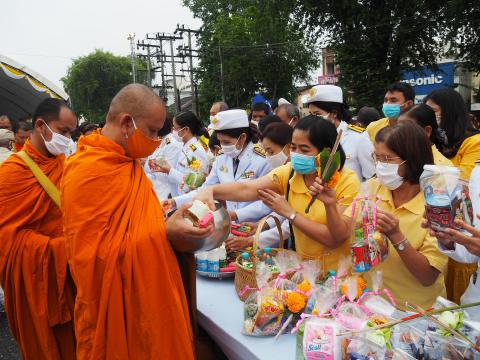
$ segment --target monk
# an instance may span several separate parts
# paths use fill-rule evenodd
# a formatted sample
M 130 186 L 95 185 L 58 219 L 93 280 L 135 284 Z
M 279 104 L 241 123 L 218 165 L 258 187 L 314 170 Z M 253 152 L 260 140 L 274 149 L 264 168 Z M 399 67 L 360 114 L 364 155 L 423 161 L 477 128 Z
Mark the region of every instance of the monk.
M 75 359 L 75 342 L 73 324 L 74 296 L 74 285 L 68 271 L 60 208 L 41 185 L 26 162 L 15 153 L 5 161 L 0 168 L 0 284 L 5 293 L 5 303 L 8 321 L 12 333 L 18 343 L 23 359 L 59 360 Z M 59 190 L 65 158 L 62 152 L 62 144 L 68 144 L 70 136 L 77 124 L 77 119 L 66 103 L 57 99 L 47 99 L 40 103 L 33 116 L 34 129 L 30 140 L 26 140 L 23 150 L 50 180 L 59 199 Z
M 107 115 L 105 127 L 79 139 L 77 150 L 67 161 L 61 188 L 61 196 L 68 261 L 77 289 L 75 309 L 75 330 L 77 338 L 77 359 L 194 359 L 194 347 L 190 317 L 181 277 L 174 250 L 190 251 L 192 242 L 211 233 L 213 228 L 199 229 L 186 223 L 182 217 L 187 207 L 181 208 L 165 222 L 162 209 L 149 180 L 142 169 L 139 159 L 148 157 L 159 145 L 157 134 L 165 122 L 166 110 L 163 101 L 150 89 L 142 85 L 134 84 L 125 87 L 113 98 Z

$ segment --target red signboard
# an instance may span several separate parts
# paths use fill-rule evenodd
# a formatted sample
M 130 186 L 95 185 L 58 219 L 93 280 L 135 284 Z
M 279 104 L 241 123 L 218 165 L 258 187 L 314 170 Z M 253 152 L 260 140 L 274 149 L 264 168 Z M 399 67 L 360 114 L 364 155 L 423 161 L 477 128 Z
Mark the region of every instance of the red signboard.
M 334 75 L 324 75 L 322 76 L 318 76 L 318 84 L 321 85 L 332 84 L 336 84 L 337 82 L 337 77 Z

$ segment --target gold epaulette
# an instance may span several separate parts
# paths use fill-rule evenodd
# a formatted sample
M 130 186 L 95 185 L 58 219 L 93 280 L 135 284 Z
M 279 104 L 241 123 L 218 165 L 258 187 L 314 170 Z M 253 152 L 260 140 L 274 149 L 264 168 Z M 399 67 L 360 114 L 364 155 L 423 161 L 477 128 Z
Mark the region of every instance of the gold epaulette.
M 254 144 L 253 148 L 253 152 L 258 155 L 265 158 L 266 156 L 265 151 L 262 147 L 257 144 Z
M 193 144 L 190 145 L 191 150 L 195 152 L 197 149 L 195 145 Z
M 363 133 L 366 129 L 359 126 L 354 125 L 350 124 L 349 126 L 348 124 L 348 128 L 354 131 L 359 133 Z

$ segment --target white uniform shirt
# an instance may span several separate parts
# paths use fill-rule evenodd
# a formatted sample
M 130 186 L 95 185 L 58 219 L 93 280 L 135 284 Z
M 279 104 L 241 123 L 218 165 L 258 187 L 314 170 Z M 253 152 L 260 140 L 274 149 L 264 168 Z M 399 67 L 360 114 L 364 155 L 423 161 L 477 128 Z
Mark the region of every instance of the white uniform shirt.
M 188 185 L 182 188 L 181 185 L 184 179 L 184 176 L 193 171 L 189 168 L 188 161 L 194 158 L 202 163 L 198 171 L 208 174 L 208 155 L 200 142 L 194 136 L 190 140 L 185 143 L 179 153 L 178 160 L 174 167 L 171 163 L 171 169 L 168 175 L 168 179 L 176 186 L 172 191 L 172 196 L 177 196 L 188 192 Z
M 345 166 L 356 172 L 361 182 L 370 179 L 375 173 L 375 163 L 372 157 L 372 154 L 374 149 L 367 132 L 361 128 L 354 126 L 349 126 L 346 122 L 342 121 L 338 127 L 337 132 L 343 129 L 343 134 L 340 143 L 345 153 L 346 157 Z
M 0 164 L 6 160 L 12 153 L 13 152 L 8 149 L 3 147 L 0 147 Z
M 198 190 L 174 198 L 177 207 L 193 200 L 199 190 L 212 185 L 228 183 L 240 181 L 245 182 L 267 175 L 271 168 L 266 161 L 265 157 L 261 155 L 259 149 L 254 147 L 253 143 L 250 142 L 238 158 L 240 160 L 235 175 L 233 168 L 233 159 L 223 154 L 216 157 L 212 169 L 203 186 Z M 250 202 L 234 202 L 226 201 L 228 211 L 235 211 L 239 222 L 240 223 L 248 221 L 257 221 L 271 213 L 270 209 L 260 201 Z
M 167 174 L 156 172 L 152 172 L 148 163 L 150 159 L 162 159 L 167 161 L 172 167 L 176 166 L 183 144 L 174 139 L 171 134 L 164 137 L 160 146 L 155 150 L 153 154 L 149 156 L 144 166 L 145 173 L 152 183 L 157 196 L 160 201 L 166 200 L 171 193 L 177 188 L 177 184 L 170 181 Z

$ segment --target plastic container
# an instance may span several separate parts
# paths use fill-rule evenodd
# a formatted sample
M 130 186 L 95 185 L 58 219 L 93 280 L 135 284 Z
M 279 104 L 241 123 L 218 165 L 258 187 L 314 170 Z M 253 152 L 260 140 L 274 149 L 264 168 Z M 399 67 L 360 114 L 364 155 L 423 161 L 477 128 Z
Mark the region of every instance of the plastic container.
M 210 272 L 216 273 L 220 271 L 219 260 L 219 253 L 217 249 L 215 249 L 207 253 L 209 254 L 208 255 L 207 258 L 208 262 L 207 271 Z
M 208 271 L 208 263 L 207 256 L 208 256 L 207 252 L 204 252 L 197 254 L 196 257 L 197 270 L 204 272 Z

